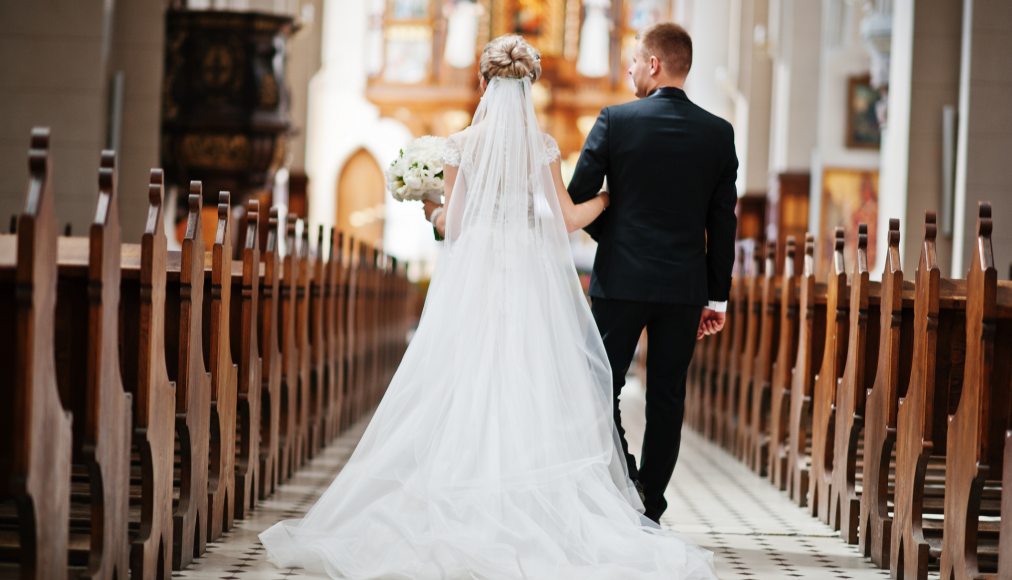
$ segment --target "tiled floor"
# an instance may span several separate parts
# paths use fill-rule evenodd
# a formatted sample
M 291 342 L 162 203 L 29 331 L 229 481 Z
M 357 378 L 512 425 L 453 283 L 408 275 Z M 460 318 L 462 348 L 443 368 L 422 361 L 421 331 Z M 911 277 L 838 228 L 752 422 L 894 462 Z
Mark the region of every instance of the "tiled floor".
M 723 451 L 686 429 L 680 459 L 668 494 L 669 506 L 662 523 L 716 553 L 719 577 L 726 579 L 850 578 L 854 579 L 889 578 L 888 572 L 877 569 L 859 555 L 857 549 L 842 542 L 836 533 L 797 507 L 773 487 L 750 472 Z M 266 562 L 256 534 L 280 519 L 298 517 L 309 508 L 349 457 L 368 419 L 352 428 L 284 486 L 269 500 L 261 503 L 252 518 L 242 521 L 220 541 L 209 545 L 207 554 L 186 570 L 172 574 L 177 578 L 264 580 L 318 578 L 295 570 L 281 570 Z M 623 394 L 624 416 L 633 449 L 638 449 L 642 424 L 643 395 L 638 383 L 630 382 Z

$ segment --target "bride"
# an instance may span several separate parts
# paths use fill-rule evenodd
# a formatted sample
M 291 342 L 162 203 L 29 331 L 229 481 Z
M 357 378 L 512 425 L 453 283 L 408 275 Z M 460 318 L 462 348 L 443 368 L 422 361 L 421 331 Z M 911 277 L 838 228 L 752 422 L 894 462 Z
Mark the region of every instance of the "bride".
M 592 222 L 608 204 L 607 193 L 575 206 L 563 186 L 557 143 L 538 129 L 530 89 L 541 73 L 540 55 L 519 36 L 503 36 L 488 43 L 480 58 L 482 98 L 470 127 L 448 139 L 445 172 L 446 213 L 436 210 L 435 225 L 445 232 L 446 245 L 431 284 L 417 332 L 359 444 L 346 466 L 302 520 L 282 521 L 259 535 L 272 562 L 284 567 L 301 567 L 337 578 L 460 579 L 643 579 L 714 578 L 711 553 L 680 539 L 642 515 L 643 505 L 629 478 L 612 418 L 612 385 L 609 362 L 573 265 L 567 234 Z

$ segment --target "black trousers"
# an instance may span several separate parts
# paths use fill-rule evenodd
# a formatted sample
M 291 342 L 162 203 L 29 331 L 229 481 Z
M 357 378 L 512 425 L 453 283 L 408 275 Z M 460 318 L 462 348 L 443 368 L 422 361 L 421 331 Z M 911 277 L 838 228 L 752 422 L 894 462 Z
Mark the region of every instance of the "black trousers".
M 593 298 L 592 310 L 609 358 L 613 377 L 614 403 L 614 418 L 628 465 L 631 478 L 640 482 L 646 497 L 646 515 L 657 521 L 668 505 L 663 497 L 678 458 L 684 412 L 687 369 L 692 358 L 702 307 Z M 644 327 L 648 335 L 646 401 L 646 425 L 639 469 L 629 450 L 619 410 L 619 396 Z

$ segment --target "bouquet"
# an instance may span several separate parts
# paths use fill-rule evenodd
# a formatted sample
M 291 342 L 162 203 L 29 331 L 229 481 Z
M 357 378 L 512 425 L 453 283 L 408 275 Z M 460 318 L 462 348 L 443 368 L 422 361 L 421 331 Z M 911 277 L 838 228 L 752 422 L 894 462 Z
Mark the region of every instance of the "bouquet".
M 443 169 L 443 157 L 446 147 L 446 139 L 433 136 L 423 136 L 413 141 L 400 151 L 399 155 L 390 165 L 386 172 L 387 189 L 397 201 L 414 201 L 429 200 L 440 204 L 444 188 Z M 441 236 L 434 230 L 437 240 Z
M 416 201 L 427 199 L 439 203 L 443 192 L 443 156 L 446 146 L 446 139 L 432 136 L 424 136 L 413 141 L 400 151 L 399 155 L 390 165 L 386 173 L 387 188 L 397 201 Z

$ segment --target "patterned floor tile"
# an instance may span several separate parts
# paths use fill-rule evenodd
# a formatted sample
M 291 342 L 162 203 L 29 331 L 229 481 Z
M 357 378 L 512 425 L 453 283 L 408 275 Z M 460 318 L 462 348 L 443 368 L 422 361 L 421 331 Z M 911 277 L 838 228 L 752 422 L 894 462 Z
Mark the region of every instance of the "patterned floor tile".
M 860 555 L 855 546 L 847 546 L 832 529 L 815 519 L 722 450 L 686 429 L 679 462 L 666 495 L 670 505 L 661 523 L 715 553 L 718 575 L 724 579 L 880 579 L 889 577 L 889 573 L 878 569 Z M 208 553 L 184 571 L 173 573 L 174 578 L 196 579 L 277 580 L 323 580 L 321 576 L 294 569 L 280 569 L 267 562 L 256 535 L 280 519 L 302 515 L 323 492 L 351 454 L 368 421 L 368 416 L 350 429 L 288 482 L 270 499 L 260 503 L 249 519 L 236 522 L 236 528 L 208 548 Z M 633 451 L 640 448 L 643 425 L 643 392 L 639 383 L 632 379 L 622 394 L 623 419 Z

